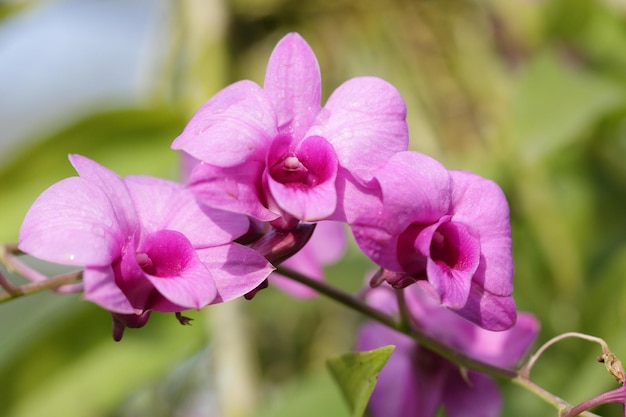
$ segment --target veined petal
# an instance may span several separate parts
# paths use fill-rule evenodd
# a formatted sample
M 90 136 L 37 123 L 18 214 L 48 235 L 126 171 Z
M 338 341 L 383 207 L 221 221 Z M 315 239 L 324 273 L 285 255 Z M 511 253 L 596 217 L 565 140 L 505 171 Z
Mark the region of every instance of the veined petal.
M 449 308 L 456 309 L 463 307 L 466 303 L 468 297 L 471 284 L 471 276 L 469 277 L 461 271 L 451 268 L 447 268 L 437 264 L 428 258 L 427 267 L 428 278 L 439 295 L 441 299 L 441 305 Z
M 407 151 L 394 154 L 386 164 L 377 171 L 375 175 L 380 184 L 382 190 L 384 203 L 384 216 L 387 221 L 387 228 L 393 234 L 398 234 L 413 223 L 427 225 L 438 221 L 449 209 L 451 194 L 451 181 L 447 169 L 434 159 L 416 152 Z
M 191 190 L 202 204 L 227 211 L 248 215 L 260 221 L 271 221 L 277 219 L 280 215 L 271 211 L 264 206 L 261 194 L 261 177 L 265 164 L 264 162 L 248 162 L 242 166 L 227 168 L 221 168 L 205 164 L 199 164 L 194 169 L 188 183 Z
M 500 296 L 509 296 L 513 290 L 513 265 L 511 235 L 508 204 L 505 195 L 497 184 L 470 172 L 458 171 L 451 171 L 452 185 L 452 192 L 451 213 L 455 222 L 462 222 L 472 227 L 480 237 L 482 255 L 481 264 L 473 279 L 491 293 Z
M 172 148 L 176 150 L 182 150 L 194 157 L 209 164 L 222 167 L 232 167 L 253 159 L 262 160 L 270 142 L 277 134 L 277 123 L 275 114 L 271 103 L 261 88 L 256 84 L 250 81 L 245 80 L 233 84 L 222 90 L 200 108 L 192 118 L 181 134 L 173 141 Z
M 83 273 L 84 291 L 84 298 L 112 312 L 123 314 L 134 314 L 138 311 L 131 305 L 129 300 L 115 282 L 115 276 L 113 270 L 109 265 L 104 267 L 89 267 L 85 269 Z
M 540 324 L 536 317 L 528 313 L 520 313 L 514 326 L 508 330 L 495 332 L 482 329 L 476 329 L 474 337 L 466 352 L 476 358 L 480 359 L 497 366 L 506 367 L 515 367 L 523 358 L 527 354 L 539 331 Z
M 200 207 L 192 193 L 181 185 L 173 182 L 157 178 L 145 176 L 128 176 L 125 180 L 139 215 L 142 220 L 144 234 L 148 234 L 166 229 L 179 231 L 187 237 L 194 248 L 215 246 L 230 242 L 245 233 L 249 227 L 249 220 L 243 215 L 206 207 Z
M 351 228 L 354 237 L 359 247 L 363 252 L 367 256 L 378 265 L 386 269 L 396 272 L 402 271 L 402 267 L 398 261 L 397 254 L 398 236 L 392 235 L 384 229 L 366 224 L 353 224 Z
M 397 252 L 398 236 L 393 234 L 389 230 L 389 219 L 383 216 L 383 199 L 381 187 L 376 179 L 363 183 L 355 178 L 341 166 L 338 173 L 337 188 L 339 199 L 337 210 L 330 219 L 341 221 L 347 221 L 350 226 L 353 235 L 359 247 L 365 255 L 384 268 L 394 271 L 403 271 L 398 261 Z
M 155 290 L 168 302 L 156 298 L 152 295 L 146 307 L 157 311 L 174 312 L 192 308 L 201 308 L 211 303 L 217 294 L 216 286 L 208 269 L 201 263 L 189 241 L 184 235 L 179 232 L 170 230 L 162 230 L 157 232 L 150 234 L 138 249 L 144 257 L 146 264 L 141 265 L 147 280 L 153 285 Z
M 196 254 L 207 269 L 211 271 L 217 290 L 217 295 L 212 303 L 224 302 L 244 295 L 254 289 L 265 280 L 274 269 L 272 265 L 256 251 L 247 247 L 234 243 L 232 244 L 197 250 Z
M 19 246 L 20 250 L 47 261 L 70 265 L 102 267 L 109 265 L 120 255 L 121 248 L 127 237 L 118 221 L 119 220 L 114 204 L 99 186 L 83 178 L 71 177 L 54 184 L 40 195 L 30 208 L 26 215 L 20 231 Z
M 406 304 L 411 316 L 416 322 L 419 327 L 424 329 L 425 332 L 442 342 L 450 346 L 458 349 L 464 352 L 468 352 L 468 346 L 474 338 L 477 327 L 468 321 L 462 318 L 454 311 L 441 306 L 439 299 L 434 298 L 432 293 L 433 288 L 427 288 L 426 281 L 420 281 L 420 285 L 413 285 L 404 289 Z
M 476 324 L 486 330 L 499 331 L 506 330 L 512 327 L 516 323 L 517 313 L 515 303 L 512 296 L 501 296 L 495 295 L 487 291 L 478 284 L 473 281 L 467 302 L 463 308 L 454 311 L 459 315 L 469 321 Z
M 366 227 L 370 226 L 381 227 L 385 227 L 384 220 L 381 215 L 383 209 L 382 192 L 378 180 L 375 178 L 365 181 L 353 176 L 350 172 L 342 167 L 338 167 L 336 184 L 338 197 L 337 208 L 335 212 L 329 219 L 354 225 L 358 224 Z
M 467 301 L 473 277 L 479 265 L 481 254 L 481 246 L 479 240 L 464 223 L 447 222 L 440 225 L 431 237 L 427 263 L 427 274 L 428 280 L 437 291 L 441 298 L 441 305 L 455 309 L 463 307 Z
M 321 77 L 318 62 L 313 51 L 304 39 L 296 33 L 290 33 L 281 39 L 276 46 L 268 62 L 264 84 L 264 90 L 271 101 L 276 112 L 278 129 L 279 133 L 289 135 L 298 140 L 304 138 L 305 133 L 313 122 L 321 107 Z
M 326 138 L 334 147 L 341 165 L 356 175 L 366 180 L 372 177 L 376 168 L 383 164 L 394 154 L 408 149 L 408 128 L 406 122 L 406 105 L 397 89 L 382 79 L 371 77 L 358 77 L 347 81 L 334 91 L 306 135 L 318 135 Z
M 133 205 L 127 189 L 122 179 L 119 175 L 90 159 L 80 155 L 74 154 L 69 154 L 69 160 L 82 178 L 100 187 L 112 203 L 113 208 L 122 232 L 126 235 L 132 234 L 138 227 L 139 222 Z
M 499 417 L 502 406 L 502 398 L 497 383 L 489 376 L 473 371 L 469 371 L 467 375 L 467 380 L 461 373 L 459 369 L 451 370 L 445 386 L 443 398 L 444 408 L 448 417 Z
M 347 248 L 347 234 L 346 229 L 342 223 L 331 221 L 322 221 L 317 223 L 314 233 L 310 240 L 304 248 L 311 248 L 311 255 L 319 264 L 324 266 L 332 264 L 339 261 L 343 256 Z

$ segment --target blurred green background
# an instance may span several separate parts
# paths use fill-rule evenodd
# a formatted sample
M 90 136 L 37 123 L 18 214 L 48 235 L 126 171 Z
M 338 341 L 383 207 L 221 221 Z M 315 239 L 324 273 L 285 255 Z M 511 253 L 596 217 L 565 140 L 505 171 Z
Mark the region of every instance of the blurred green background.
M 0 49 L 0 96 L 4 95 L 0 141 L 14 122 L 31 125 L 31 133 L 13 137 L 0 156 L 0 242 L 15 242 L 22 217 L 36 196 L 55 181 L 74 174 L 67 160 L 67 153 L 85 154 L 119 173 L 177 177 L 179 159 L 169 146 L 198 106 L 223 87 L 244 77 L 261 83 L 267 60 L 275 43 L 290 30 L 300 32 L 316 52 L 322 69 L 324 98 L 345 79 L 361 75 L 379 75 L 398 87 L 407 102 L 412 148 L 440 159 L 448 168 L 469 169 L 499 182 L 511 203 L 516 266 L 515 295 L 519 309 L 535 313 L 543 323 L 539 343 L 566 331 L 584 332 L 606 339 L 618 356 L 626 355 L 626 24 L 626 3 L 622 0 L 469 1 L 437 0 L 319 0 L 299 1 L 277 0 L 136 1 L 133 12 L 151 24 L 144 50 L 131 51 L 147 69 L 138 76 L 143 89 L 130 100 L 108 100 L 55 115 L 53 122 L 38 110 L 9 118 L 13 98 L 6 95 L 17 74 L 27 70 L 32 77 L 47 75 L 50 83 L 63 82 L 69 96 L 79 80 L 54 74 L 44 59 L 29 68 L 14 67 Z M 75 296 L 37 294 L 0 305 L 0 415 L 8 417 L 273 416 L 348 416 L 348 411 L 323 366 L 326 358 L 351 350 L 360 317 L 326 299 L 296 300 L 270 287 L 250 302 L 231 303 L 188 314 L 195 319 L 192 327 L 182 327 L 169 315 L 155 314 L 144 329 L 127 332 L 121 344 L 111 341 L 109 314 Z M 534 369 L 532 379 L 573 404 L 616 386 L 615 382 L 595 360 L 600 350 L 586 341 L 567 340 L 548 350 Z M 119 1 L 30 1 L 0 2 L 0 40 L 11 46 L 6 30 L 46 6 L 68 13 L 87 4 L 123 4 Z M 352 246 L 343 262 L 328 269 L 328 280 L 347 290 L 357 291 L 370 264 Z M 556 411 L 536 397 L 504 381 L 505 416 L 556 415 Z M 619 405 L 608 405 L 596 411 L 605 416 L 621 416 Z M 94 56 L 106 51 L 91 47 Z M 55 97 L 61 106 L 66 94 Z M 70 37 L 75 25 L 65 26 Z

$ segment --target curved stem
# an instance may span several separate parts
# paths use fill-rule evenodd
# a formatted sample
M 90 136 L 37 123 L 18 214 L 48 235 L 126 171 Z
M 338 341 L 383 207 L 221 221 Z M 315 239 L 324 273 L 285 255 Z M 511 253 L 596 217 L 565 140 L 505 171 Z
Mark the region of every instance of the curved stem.
M 572 405 L 564 400 L 531 381 L 524 376 L 521 375 L 511 380 L 516 384 L 533 393 L 544 400 L 546 402 L 554 406 L 559 412 L 561 417 L 565 410 L 573 409 Z M 580 415 L 588 417 L 602 417 L 589 411 L 586 411 L 579 414 L 572 414 L 569 416 Z
M 0 294 L 0 303 L 25 295 L 43 291 L 44 290 L 53 289 L 64 285 L 77 283 L 81 281 L 82 277 L 82 271 L 75 271 L 46 279 L 42 281 L 33 282 L 19 286 L 13 286 L 16 290 L 11 292 L 7 292 Z
M 559 410 L 559 413 L 566 413 L 570 410 L 579 411 L 569 403 L 528 379 L 528 375 L 531 367 L 542 352 L 553 343 L 567 337 L 574 337 L 579 334 L 569 333 L 556 337 L 542 347 L 522 369 L 519 373 L 515 370 L 495 366 L 468 356 L 445 344 L 416 328 L 407 325 L 401 321 L 397 321 L 350 294 L 331 286 L 324 282 L 318 281 L 283 266 L 278 266 L 276 272 L 309 287 L 330 298 L 341 303 L 386 326 L 412 338 L 425 347 L 431 350 L 462 367 L 467 368 L 497 377 L 508 379 L 536 395 Z M 606 352 L 605 343 L 600 339 L 585 335 L 587 339 L 603 344 L 603 352 Z M 593 413 L 581 410 L 581 415 L 588 417 L 601 417 Z M 568 417 L 575 414 L 567 414 Z
M 529 377 L 531 369 L 535 363 L 547 348 L 560 341 L 566 338 L 579 338 L 598 343 L 601 345 L 603 353 L 609 353 L 610 351 L 607 344 L 603 339 L 588 335 L 576 332 L 569 332 L 557 336 L 549 340 L 540 347 L 531 357 L 526 364 L 520 371 L 520 375 L 525 378 Z
M 10 296 L 15 297 L 22 295 L 22 292 L 18 286 L 16 286 L 8 280 L 4 274 L 0 270 L 0 285 Z
M 503 368 L 475 359 L 447 345 L 427 334 L 399 323 L 391 317 L 372 307 L 363 301 L 354 297 L 350 294 L 329 285 L 324 282 L 315 280 L 288 268 L 279 266 L 276 272 L 313 289 L 385 325 L 412 338 L 425 347 L 435 352 L 445 358 L 461 366 L 498 377 L 513 379 L 517 377 L 517 373 L 514 369 Z

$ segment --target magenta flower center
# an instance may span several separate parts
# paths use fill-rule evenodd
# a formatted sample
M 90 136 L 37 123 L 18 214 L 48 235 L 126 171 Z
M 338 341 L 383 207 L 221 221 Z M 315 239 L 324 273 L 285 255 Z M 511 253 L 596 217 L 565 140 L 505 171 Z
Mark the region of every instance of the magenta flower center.
M 432 236 L 430 248 L 430 255 L 432 260 L 441 267 L 445 267 L 460 271 L 469 271 L 473 274 L 478 266 L 480 254 L 480 246 L 478 238 L 474 236 L 465 224 L 454 222 L 448 222 L 439 226 Z
M 152 276 L 165 277 L 170 277 L 179 276 L 186 268 L 194 256 L 194 250 L 189 241 L 184 235 L 177 231 L 165 230 L 161 230 L 147 236 L 142 246 L 141 251 L 136 252 L 136 259 L 139 266 L 144 272 Z
M 318 179 L 293 153 L 285 155 L 270 168 L 270 174 L 274 180 L 283 184 L 298 183 L 309 186 L 317 185 Z
M 479 240 L 465 224 L 449 221 L 427 227 L 416 224 L 410 225 L 398 238 L 398 259 L 405 272 L 417 279 L 425 279 L 428 259 L 430 258 L 439 268 L 446 270 L 464 271 L 473 274 L 478 267 L 480 255 L 480 245 Z
M 291 136 L 281 135 L 274 139 L 268 152 L 267 163 L 271 179 L 284 185 L 311 188 L 330 180 L 335 176 L 337 169 L 337 159 L 331 144 L 322 137 L 316 136 L 307 137 L 301 143 L 296 143 Z
M 443 234 L 447 231 L 442 229 L 446 226 L 444 225 L 433 234 L 432 240 L 430 248 L 431 258 L 436 262 L 445 264 L 450 268 L 455 268 L 460 258 L 458 239 L 458 234 L 454 233 L 454 230 L 445 235 Z

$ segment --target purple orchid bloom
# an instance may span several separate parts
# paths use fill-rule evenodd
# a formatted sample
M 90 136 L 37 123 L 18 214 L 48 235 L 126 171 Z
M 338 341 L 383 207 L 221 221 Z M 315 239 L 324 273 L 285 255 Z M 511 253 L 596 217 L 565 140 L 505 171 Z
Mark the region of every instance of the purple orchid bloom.
M 371 179 L 375 168 L 385 163 L 393 154 L 408 149 L 408 139 L 405 104 L 398 91 L 385 81 L 374 77 L 360 77 L 349 80 L 334 91 L 323 108 L 321 104 L 321 77 L 318 62 L 310 46 L 298 34 L 292 33 L 284 37 L 276 46 L 269 60 L 263 88 L 247 79 L 228 86 L 202 106 L 172 145 L 172 149 L 181 150 L 200 161 L 192 171 L 188 182 L 193 192 L 206 204 L 230 211 L 243 213 L 262 221 L 271 221 L 275 227 L 290 229 L 301 220 L 311 222 L 325 219 L 344 220 L 350 216 L 344 202 L 343 189 L 354 189 Z
M 513 266 L 508 204 L 502 191 L 495 183 L 472 173 L 460 171 L 447 171 L 441 164 L 425 155 L 409 151 L 395 154 L 375 175 L 380 185 L 381 200 L 372 198 L 360 208 L 359 216 L 351 225 L 356 240 L 366 255 L 383 268 L 377 278 L 377 282 L 385 280 L 398 288 L 418 282 L 446 307 L 450 308 L 469 320 L 489 330 L 503 330 L 513 325 L 516 318 L 516 309 L 512 294 Z
M 199 206 L 191 192 L 177 183 L 145 176 L 130 176 L 123 179 L 116 174 L 87 158 L 70 154 L 70 160 L 80 176 L 65 179 L 55 184 L 41 194 L 28 211 L 20 231 L 19 248 L 26 253 L 50 262 L 83 267 L 84 298 L 112 312 L 129 327 L 141 327 L 147 320 L 150 311 L 177 312 L 229 300 L 243 295 L 258 286 L 273 270 L 270 264 L 254 250 L 231 242 L 248 230 L 249 222 L 245 216 Z
M 468 371 L 466 379 L 458 366 L 420 345 L 411 338 L 377 323 L 366 323 L 360 330 L 357 344 L 359 350 L 368 350 L 391 344 L 396 346 L 389 360 L 378 376 L 378 381 L 370 399 L 369 408 L 372 417 L 424 417 L 435 416 L 439 408 L 444 407 L 447 417 L 494 417 L 500 414 L 502 399 L 497 384 L 490 376 L 474 371 Z M 461 318 L 449 310 L 440 306 L 418 286 L 404 288 L 406 302 L 410 317 L 421 330 L 466 354 L 482 361 L 505 368 L 514 368 L 529 350 L 538 332 L 539 323 L 531 314 L 521 313 L 515 326 L 506 331 L 496 332 L 485 330 Z M 389 313 L 395 313 L 398 309 L 394 290 L 386 285 L 370 290 L 367 298 L 370 304 Z

